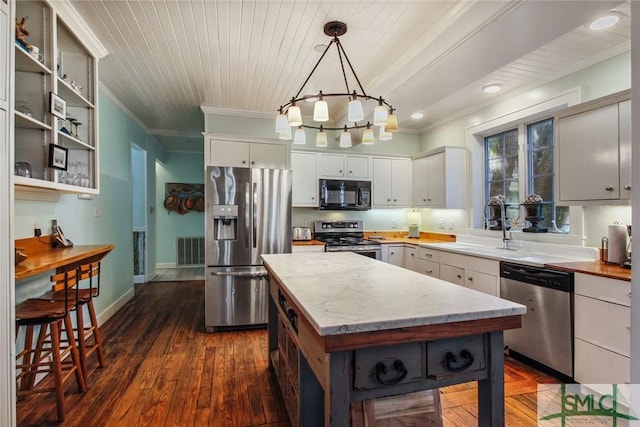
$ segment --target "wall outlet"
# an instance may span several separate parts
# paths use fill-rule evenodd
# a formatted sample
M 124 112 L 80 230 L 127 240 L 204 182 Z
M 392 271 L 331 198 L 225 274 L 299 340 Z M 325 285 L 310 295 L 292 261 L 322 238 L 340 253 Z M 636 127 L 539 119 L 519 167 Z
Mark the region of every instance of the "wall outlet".
M 441 218 L 440 220 L 439 218 L 438 224 L 438 228 L 441 229 L 445 229 L 445 220 Z
M 397 221 L 396 219 L 392 219 L 392 229 L 397 229 L 398 227 Z
M 454 220 L 449 218 L 448 223 L 449 230 L 454 230 L 455 226 Z

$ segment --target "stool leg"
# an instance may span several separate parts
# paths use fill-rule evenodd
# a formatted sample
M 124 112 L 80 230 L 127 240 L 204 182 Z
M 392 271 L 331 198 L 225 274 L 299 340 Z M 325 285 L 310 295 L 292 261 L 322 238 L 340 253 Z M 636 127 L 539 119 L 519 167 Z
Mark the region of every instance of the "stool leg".
M 27 390 L 31 388 L 31 377 L 32 375 L 36 376 L 32 372 L 34 368 L 32 359 L 33 351 L 33 325 L 26 325 L 24 347 L 22 359 L 22 364 L 24 366 L 21 370 L 21 376 L 19 388 L 20 391 Z M 16 332 L 20 329 L 16 328 Z
M 83 305 L 78 305 L 76 308 L 77 343 L 81 367 L 83 372 L 83 376 L 86 381 L 87 375 L 87 358 L 86 349 L 84 320 Z
M 40 324 L 40 328 L 36 345 L 35 350 L 33 350 L 33 355 L 31 359 L 31 365 L 29 374 L 28 379 L 28 385 L 26 390 L 30 390 L 34 388 L 36 378 L 42 357 L 43 349 L 45 353 L 50 350 L 44 349 L 44 345 L 47 335 L 48 330 L 51 335 L 53 334 L 53 330 L 48 323 Z
M 62 369 L 60 355 L 60 333 L 61 321 L 55 321 L 50 324 L 51 332 L 52 355 L 53 361 L 53 370 L 55 389 L 58 421 L 63 421 L 65 416 L 64 405 L 64 391 L 62 377 Z
M 100 367 L 104 367 L 106 365 L 102 343 L 102 338 L 100 330 L 98 324 L 93 302 L 93 299 L 90 299 L 87 305 L 90 318 L 93 329 L 93 335 L 97 349 L 99 364 Z
M 71 352 L 72 362 L 75 368 L 75 373 L 77 385 L 80 392 L 86 392 L 86 385 L 84 377 L 82 370 L 82 365 L 79 354 L 78 349 L 75 342 L 73 326 L 71 320 L 69 313 L 64 319 L 65 326 Z

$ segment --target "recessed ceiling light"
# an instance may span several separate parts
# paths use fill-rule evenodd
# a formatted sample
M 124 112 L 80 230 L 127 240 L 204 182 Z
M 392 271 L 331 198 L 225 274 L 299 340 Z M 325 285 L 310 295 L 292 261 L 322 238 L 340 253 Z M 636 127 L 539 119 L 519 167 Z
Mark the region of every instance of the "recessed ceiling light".
M 610 14 L 600 17 L 593 21 L 588 27 L 592 30 L 597 30 L 595 31 L 606 29 L 618 23 L 620 19 L 619 15 L 614 13 L 610 13 Z
M 412 119 L 420 119 L 424 117 L 424 113 L 421 111 L 417 111 L 419 112 L 414 112 L 411 116 Z
M 313 48 L 316 52 L 323 53 L 327 47 L 327 45 L 323 44 L 317 44 L 319 45 L 315 45 Z
M 483 91 L 486 93 L 495 93 L 501 90 L 501 85 L 496 83 L 492 83 L 494 84 L 489 84 L 483 87 Z

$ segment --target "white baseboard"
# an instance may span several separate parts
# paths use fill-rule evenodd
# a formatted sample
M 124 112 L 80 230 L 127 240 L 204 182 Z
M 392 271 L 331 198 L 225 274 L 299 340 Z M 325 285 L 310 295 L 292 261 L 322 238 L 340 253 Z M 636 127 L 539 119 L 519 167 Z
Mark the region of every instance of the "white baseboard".
M 133 298 L 134 294 L 134 289 L 133 287 L 118 299 L 104 310 L 97 315 L 98 324 L 102 325 L 110 318 L 121 308 L 129 301 Z
M 176 264 L 175 262 L 173 263 L 157 263 L 156 265 L 156 269 L 163 269 L 176 268 Z

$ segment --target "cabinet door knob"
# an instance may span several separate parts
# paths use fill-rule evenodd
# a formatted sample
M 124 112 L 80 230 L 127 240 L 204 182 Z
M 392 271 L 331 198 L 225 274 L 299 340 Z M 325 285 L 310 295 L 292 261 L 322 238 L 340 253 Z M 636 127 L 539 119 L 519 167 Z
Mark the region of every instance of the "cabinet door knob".
M 609 186 L 608 186 L 604 188 L 606 189 L 604 190 L 609 191 L 613 191 L 613 187 Z
M 425 256 L 428 257 L 432 257 L 432 254 L 430 253 L 426 253 Z
M 424 203 L 425 202 L 428 200 L 424 198 L 422 199 Z
M 315 198 L 316 197 L 311 197 L 311 200 L 314 200 Z
M 391 200 L 392 199 L 387 199 L 387 202 L 390 202 Z
M 462 277 L 463 276 L 459 274 L 455 276 L 458 278 L 461 279 Z
M 343 170 L 339 170 L 339 173 L 342 174 L 343 172 Z
M 624 188 L 626 190 L 631 190 L 631 185 L 625 185 Z
M 397 199 L 393 199 L 394 202 L 397 202 Z
M 428 198 L 430 199 L 426 199 L 430 202 L 432 199 Z
M 472 277 L 468 277 L 468 281 L 473 281 L 473 278 Z
M 255 161 L 251 161 L 251 164 L 254 165 L 255 163 Z
M 413 253 L 410 254 L 412 257 L 416 255 Z
M 349 171 L 349 174 L 353 174 L 353 172 L 351 171 Z
M 430 269 L 429 269 L 425 271 L 427 274 L 430 274 L 434 271 Z

